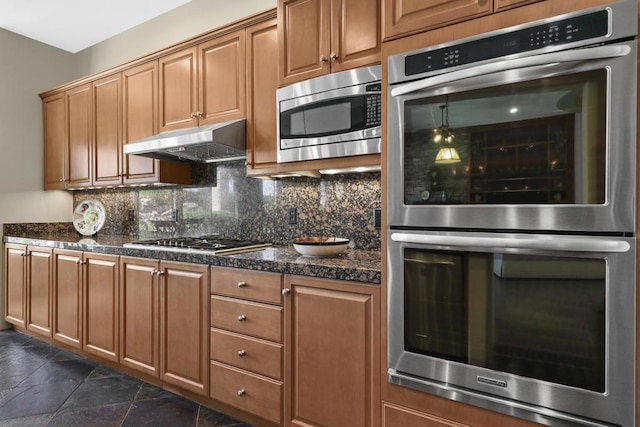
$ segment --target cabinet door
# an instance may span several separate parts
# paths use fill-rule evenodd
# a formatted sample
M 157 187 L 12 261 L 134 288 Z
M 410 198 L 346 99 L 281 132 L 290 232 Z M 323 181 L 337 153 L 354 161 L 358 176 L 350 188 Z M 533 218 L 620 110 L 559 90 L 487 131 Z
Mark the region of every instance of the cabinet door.
M 202 114 L 199 118 L 199 125 L 211 124 L 245 117 L 245 30 L 240 30 L 198 45 L 199 57 L 198 61 L 199 71 L 199 103 L 197 111 Z
M 488 14 L 493 13 L 493 0 L 440 0 L 434 1 L 412 0 L 388 0 L 384 3 L 383 34 L 383 40 L 395 38 L 399 36 L 413 33 Z
M 26 315 L 27 322 L 26 326 L 28 330 L 48 337 L 52 337 L 52 293 L 53 267 L 52 263 L 53 253 L 53 249 L 34 246 L 28 247 L 27 270 L 27 279 L 26 283 L 27 287 L 27 317 Z
M 332 72 L 341 71 L 380 62 L 381 40 L 381 6 L 379 0 L 333 0 L 332 10 L 331 47 L 330 56 Z
M 277 166 L 276 137 L 276 92 L 278 81 L 278 65 L 276 59 L 278 55 L 278 44 L 277 21 L 274 19 L 248 28 L 246 37 L 247 43 L 246 49 L 247 55 L 247 145 L 247 172 L 250 176 L 253 171 L 259 172 L 262 166 Z
M 149 62 L 126 70 L 122 72 L 123 97 L 123 143 L 127 144 L 158 133 L 158 61 Z M 124 175 L 123 182 L 126 184 L 153 181 L 157 181 L 159 161 L 154 159 L 135 155 L 125 155 L 124 160 Z
M 202 395 L 208 395 L 208 378 L 209 298 L 209 266 L 161 261 L 160 269 L 161 277 L 160 308 L 161 353 L 160 374 L 161 380 Z
M 302 426 L 378 426 L 380 422 L 379 369 L 380 344 L 379 339 L 380 305 L 379 288 L 374 286 L 296 276 L 285 276 L 285 288 L 291 292 L 285 299 L 286 322 L 285 363 L 286 378 L 285 385 L 285 425 Z
M 66 113 L 65 109 L 65 93 L 60 93 L 42 99 L 43 107 L 44 159 L 44 190 L 60 189 L 64 189 L 66 185 L 68 160 L 67 145 Z
M 83 349 L 88 352 L 113 361 L 118 361 L 118 291 L 119 271 L 118 256 L 112 255 L 84 253 L 85 267 L 83 297 L 84 304 L 83 331 L 84 335 L 83 344 Z
M 25 327 L 25 310 L 26 292 L 25 288 L 26 276 L 26 264 L 25 260 L 26 252 L 26 246 L 17 244 L 5 243 L 5 305 L 5 320 L 8 322 L 18 326 Z
M 95 185 L 116 185 L 122 183 L 122 134 L 121 130 L 122 118 L 121 107 L 122 103 L 121 96 L 121 75 L 119 73 L 99 80 L 92 83 L 94 106 L 94 181 Z
M 331 0 L 278 0 L 278 35 L 280 70 L 279 86 L 284 86 L 292 83 L 330 73 L 330 63 L 329 59 L 330 41 Z
M 155 377 L 159 377 L 159 352 L 160 348 L 159 329 L 160 318 L 159 313 L 159 286 L 157 277 L 159 262 L 155 260 L 138 258 L 120 257 L 120 363 L 129 367 L 151 375 Z
M 198 71 L 197 60 L 197 47 L 192 47 L 161 58 L 159 60 L 159 99 L 160 133 L 187 127 L 197 126 L 198 92 L 197 75 Z
M 515 7 L 527 4 L 534 3 L 538 2 L 543 0 L 494 0 L 495 6 L 495 10 L 496 12 Z
M 91 84 L 88 84 L 72 89 L 66 92 L 66 102 L 69 160 L 69 173 L 67 186 L 73 188 L 92 185 L 92 95 Z
M 81 336 L 82 287 L 83 267 L 82 252 L 56 249 L 53 255 L 53 293 L 54 297 L 53 304 L 53 338 L 76 348 L 81 348 Z

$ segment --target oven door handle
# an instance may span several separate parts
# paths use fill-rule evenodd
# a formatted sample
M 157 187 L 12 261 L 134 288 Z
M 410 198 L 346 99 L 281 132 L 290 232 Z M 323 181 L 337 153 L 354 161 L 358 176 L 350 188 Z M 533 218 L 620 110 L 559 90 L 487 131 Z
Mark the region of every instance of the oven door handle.
M 630 46 L 624 44 L 618 45 L 600 46 L 596 47 L 557 52 L 501 61 L 494 62 L 447 73 L 405 84 L 392 89 L 391 96 L 399 96 L 435 86 L 482 75 L 528 67 L 582 61 L 586 61 L 606 58 L 619 57 L 629 54 L 631 50 Z
M 560 236 L 556 235 L 540 237 L 501 237 L 467 236 L 429 235 L 397 232 L 391 234 L 391 240 L 401 243 L 410 243 L 428 245 L 468 248 L 470 247 L 502 250 L 507 249 L 522 249 L 573 252 L 621 253 L 630 251 L 630 244 L 623 240 L 600 238 L 587 238 Z

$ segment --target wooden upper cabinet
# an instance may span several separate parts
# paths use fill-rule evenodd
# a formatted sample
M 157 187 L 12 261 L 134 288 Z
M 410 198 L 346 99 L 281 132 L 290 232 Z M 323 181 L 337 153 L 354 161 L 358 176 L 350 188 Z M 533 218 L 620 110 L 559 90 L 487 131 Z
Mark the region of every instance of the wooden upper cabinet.
M 380 36 L 381 8 L 379 0 L 278 0 L 278 25 L 280 73 L 279 82 L 280 86 L 330 73 L 380 62 Z
M 44 169 L 44 190 L 63 189 L 66 187 L 68 157 L 67 153 L 68 147 L 67 142 L 65 93 L 59 93 L 42 99 L 43 107 L 44 159 L 43 171 Z
M 543 0 L 494 0 L 494 5 L 495 11 L 500 11 L 527 4 L 534 3 L 538 2 Z
M 211 40 L 166 56 L 159 59 L 160 97 L 159 107 L 161 132 L 219 122 L 244 117 L 245 111 L 245 49 L 244 29 Z
M 197 126 L 198 91 L 197 80 L 198 73 L 197 62 L 197 47 L 191 47 L 159 59 L 160 99 L 159 109 L 160 123 L 160 133 L 187 127 Z
M 119 73 L 98 80 L 92 83 L 94 106 L 94 155 L 93 164 L 95 185 L 114 185 L 121 184 L 123 175 L 122 168 L 122 117 L 121 108 L 122 104 L 121 93 L 121 74 Z
M 91 185 L 93 184 L 93 147 L 92 124 L 92 84 L 86 84 L 65 92 L 67 119 L 66 117 L 68 137 L 69 170 L 68 175 L 67 188 L 73 188 Z
M 388 40 L 399 36 L 413 33 L 488 14 L 493 12 L 493 0 L 437 0 L 433 1 L 413 0 L 388 0 L 384 2 L 383 29 L 383 39 Z
M 153 60 L 128 69 L 122 72 L 122 124 L 123 144 L 131 143 L 136 141 L 159 133 L 158 117 L 159 103 L 159 69 L 157 60 Z M 183 184 L 190 184 L 190 168 L 187 164 L 171 163 L 137 155 L 122 155 L 123 171 L 122 184 L 154 183 L 161 182 Z
M 266 22 L 247 28 L 246 38 L 247 92 L 247 174 L 260 173 L 262 167 L 277 166 L 276 139 L 276 93 L 278 78 L 278 67 L 276 59 L 278 54 L 277 25 L 276 18 Z
M 203 125 L 241 118 L 245 118 L 245 30 L 240 30 L 198 45 L 199 57 L 198 61 L 199 79 L 199 99 L 197 112 L 201 113 L 198 118 L 198 124 Z

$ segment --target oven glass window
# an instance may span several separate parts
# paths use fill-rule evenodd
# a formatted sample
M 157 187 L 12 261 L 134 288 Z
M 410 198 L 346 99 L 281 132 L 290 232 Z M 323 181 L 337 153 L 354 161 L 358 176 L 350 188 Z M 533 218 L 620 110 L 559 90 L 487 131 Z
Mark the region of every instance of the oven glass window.
M 406 351 L 598 392 L 605 392 L 606 259 L 548 257 L 528 255 L 442 252 L 404 249 L 404 339 Z
M 280 119 L 281 138 L 304 138 L 325 136 L 347 132 L 364 125 L 364 96 L 354 96 L 324 101 L 315 102 L 297 107 L 282 113 Z
M 606 69 L 584 72 L 412 100 L 404 102 L 404 201 L 406 205 L 447 204 L 605 204 L 606 118 Z

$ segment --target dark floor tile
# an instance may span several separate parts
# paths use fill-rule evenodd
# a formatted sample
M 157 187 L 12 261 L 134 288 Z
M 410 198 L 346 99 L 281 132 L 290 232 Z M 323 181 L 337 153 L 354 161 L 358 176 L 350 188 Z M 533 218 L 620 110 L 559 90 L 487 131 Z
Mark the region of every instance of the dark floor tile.
M 94 407 L 126 402 L 132 403 L 140 388 L 142 381 L 131 377 L 110 377 L 85 381 L 79 386 L 64 404 L 62 408 L 64 410 L 75 408 Z
M 103 365 L 98 365 L 91 373 L 86 380 L 92 380 L 105 378 L 118 377 L 122 378 L 129 377 L 125 374 L 117 371 L 113 369 L 107 367 Z
M 19 385 L 31 385 L 68 382 L 81 382 L 94 370 L 97 365 L 96 363 L 87 359 L 80 359 L 78 360 L 71 360 L 56 362 L 47 362 L 26 379 Z
M 48 427 L 119 427 L 129 408 L 130 403 L 120 403 L 111 405 L 96 407 L 65 410 L 59 411 L 46 426 Z
M 83 359 L 85 358 L 81 356 L 66 350 L 58 349 L 58 352 L 49 360 L 53 362 L 72 360 L 78 360 Z
M 13 388 L 6 396 L 5 394 L 0 402 L 0 420 L 4 420 L 14 418 L 40 414 L 54 413 L 64 402 L 78 386 L 78 382 L 63 382 Z
M 53 413 L 49 414 L 37 415 L 32 416 L 9 419 L 10 420 L 0 420 L 0 427 L 45 427 L 54 415 Z
M 138 393 L 135 398 L 135 401 L 139 401 L 166 398 L 175 396 L 175 394 L 170 392 L 148 383 L 143 383 Z
M 23 349 L 33 355 L 37 355 L 42 357 L 48 360 L 52 358 L 55 354 L 59 352 L 58 348 L 50 344 L 40 341 L 36 338 L 32 338 L 23 344 Z
M 31 339 L 31 337 L 25 334 L 20 333 L 12 329 L 5 330 L 0 330 L 0 346 L 8 342 L 12 343 L 12 344 L 16 343 L 21 344 Z
M 206 407 L 204 406 L 200 406 L 197 423 L 197 427 L 251 427 L 250 425 L 227 415 Z
M 168 398 L 134 402 L 131 407 L 121 427 L 137 427 L 141 426 L 168 427 L 194 427 L 196 423 L 199 405 L 186 399 L 178 397 L 172 397 Z

